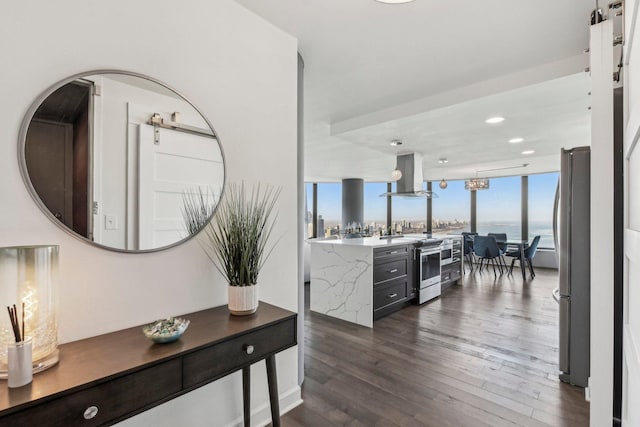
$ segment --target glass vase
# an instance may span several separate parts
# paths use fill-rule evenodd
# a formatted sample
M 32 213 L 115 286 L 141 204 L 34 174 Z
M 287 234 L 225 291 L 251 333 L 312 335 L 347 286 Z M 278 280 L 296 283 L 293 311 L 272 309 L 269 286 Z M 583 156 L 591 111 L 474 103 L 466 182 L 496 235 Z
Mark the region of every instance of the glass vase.
M 21 329 L 24 318 L 24 335 L 32 339 L 32 350 L 33 372 L 37 373 L 54 365 L 59 360 L 57 329 L 57 306 L 56 289 L 59 247 L 49 245 L 37 246 L 5 247 L 0 248 L 0 301 L 2 305 L 11 306 L 16 305 Z M 8 362 L 7 351 L 8 345 L 15 342 L 14 333 L 7 313 L 0 315 L 0 378 L 7 378 Z

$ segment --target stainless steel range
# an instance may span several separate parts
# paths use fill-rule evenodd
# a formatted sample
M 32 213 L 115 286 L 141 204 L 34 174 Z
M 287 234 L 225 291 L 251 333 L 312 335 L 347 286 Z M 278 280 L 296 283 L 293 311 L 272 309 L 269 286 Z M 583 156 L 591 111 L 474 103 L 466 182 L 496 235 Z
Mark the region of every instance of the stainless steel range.
M 441 248 L 442 240 L 438 239 L 426 239 L 421 241 L 417 244 L 416 251 L 416 259 L 418 263 L 418 287 L 418 304 L 422 304 L 441 295 Z

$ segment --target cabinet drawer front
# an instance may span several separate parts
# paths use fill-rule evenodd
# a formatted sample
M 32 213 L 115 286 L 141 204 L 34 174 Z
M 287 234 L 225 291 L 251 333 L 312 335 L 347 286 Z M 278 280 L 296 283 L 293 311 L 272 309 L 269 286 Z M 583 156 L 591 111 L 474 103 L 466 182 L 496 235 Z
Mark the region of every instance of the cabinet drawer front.
M 181 359 L 176 359 L 125 376 L 54 400 L 0 419 L 0 426 L 24 427 L 43 426 L 61 427 L 78 426 L 95 426 L 107 424 L 120 417 L 147 407 L 160 400 L 180 391 L 182 386 Z M 89 417 L 92 412 L 96 414 L 90 419 L 85 419 L 85 411 Z
M 187 388 L 215 380 L 242 367 L 257 361 L 270 354 L 296 344 L 296 329 L 295 318 L 287 320 L 264 328 L 197 351 L 184 357 L 183 371 L 184 379 L 184 387 Z
M 374 265 L 374 272 L 373 274 L 374 284 L 387 281 L 396 278 L 406 276 L 408 267 L 408 261 L 406 257 L 404 258 L 386 262 L 376 262 Z
M 441 281 L 442 283 L 447 282 L 450 280 L 451 276 L 451 271 L 449 270 L 445 271 L 441 271 Z
M 398 247 L 384 248 L 374 248 L 374 259 L 378 259 L 382 258 L 402 256 L 407 254 L 409 247 L 407 246 L 396 246 Z
M 401 279 L 384 285 L 374 289 L 374 311 L 400 301 L 406 299 L 407 295 L 407 289 L 409 286 L 406 279 Z

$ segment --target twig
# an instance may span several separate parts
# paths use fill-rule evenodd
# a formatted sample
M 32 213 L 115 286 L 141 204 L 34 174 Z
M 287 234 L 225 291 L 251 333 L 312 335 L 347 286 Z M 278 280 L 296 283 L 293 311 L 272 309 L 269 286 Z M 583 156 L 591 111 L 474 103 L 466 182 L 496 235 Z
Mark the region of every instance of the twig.
M 22 305 L 22 339 L 24 340 L 26 339 L 25 332 L 25 303 L 23 300 Z
M 17 315 L 17 309 L 14 303 L 13 308 L 12 308 L 8 306 L 7 307 L 12 327 L 14 334 L 15 342 L 17 343 L 22 341 L 20 331 L 19 323 Z M 24 325 L 24 320 L 23 323 Z

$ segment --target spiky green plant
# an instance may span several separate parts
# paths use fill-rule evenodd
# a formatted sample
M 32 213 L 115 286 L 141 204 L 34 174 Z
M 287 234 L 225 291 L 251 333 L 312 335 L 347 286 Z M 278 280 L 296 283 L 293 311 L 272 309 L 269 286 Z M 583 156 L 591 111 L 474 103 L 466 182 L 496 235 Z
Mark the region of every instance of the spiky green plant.
M 267 245 L 272 234 L 277 216 L 274 209 L 281 190 L 269 186 L 262 188 L 259 184 L 251 188 L 250 192 L 246 192 L 244 183 L 241 184 L 229 184 L 215 214 L 215 221 L 208 222 L 203 230 L 203 237 L 201 241 L 209 258 L 231 286 L 248 286 L 256 284 L 259 272 L 275 246 L 276 242 L 268 249 Z
M 216 198 L 212 190 L 201 187 L 187 190 L 182 193 L 182 214 L 185 228 L 188 236 L 194 235 L 200 231 L 211 219 L 215 209 L 216 203 Z

